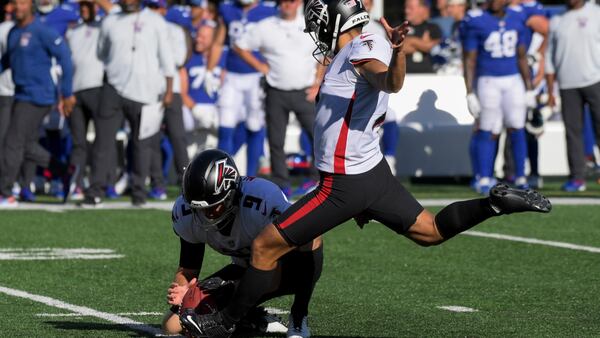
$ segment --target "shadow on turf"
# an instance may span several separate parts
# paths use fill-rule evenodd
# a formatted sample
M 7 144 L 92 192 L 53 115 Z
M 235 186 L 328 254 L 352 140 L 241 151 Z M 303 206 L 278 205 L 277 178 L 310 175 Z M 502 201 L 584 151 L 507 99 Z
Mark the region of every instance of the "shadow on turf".
M 100 331 L 117 331 L 125 333 L 128 332 L 130 337 L 154 337 L 154 335 L 140 331 L 137 331 L 133 328 L 125 325 L 88 322 L 51 321 L 47 321 L 46 323 L 52 325 L 57 329 L 64 330 L 89 331 L 89 330 Z M 371 336 L 355 336 L 333 335 L 314 335 L 313 338 L 385 338 L 387 337 Z M 235 334 L 234 337 L 238 338 L 245 337 L 282 337 L 284 334 Z M 148 325 L 156 328 L 160 328 L 158 325 Z
M 154 335 L 141 331 L 143 330 L 137 331 L 132 326 L 128 326 L 119 324 L 93 323 L 95 322 L 80 322 L 58 321 L 48 321 L 45 323 L 52 325 L 57 329 L 64 330 L 89 331 L 89 330 L 106 331 L 112 331 L 129 332 L 131 337 L 154 337 Z M 160 327 L 157 325 L 148 325 L 158 329 Z

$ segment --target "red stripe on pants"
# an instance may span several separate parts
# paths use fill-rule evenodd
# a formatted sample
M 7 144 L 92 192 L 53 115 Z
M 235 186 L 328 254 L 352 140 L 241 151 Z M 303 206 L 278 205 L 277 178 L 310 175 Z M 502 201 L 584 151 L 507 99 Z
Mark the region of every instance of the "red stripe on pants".
M 306 215 L 319 206 L 325 201 L 330 194 L 332 189 L 333 177 L 329 175 L 324 176 L 322 185 L 318 188 L 319 190 L 317 194 L 303 205 L 303 206 L 291 215 L 283 222 L 278 224 L 280 229 L 284 229 Z
M 334 173 L 339 174 L 345 174 L 345 156 L 349 126 L 352 114 L 353 105 L 355 101 L 356 97 L 356 92 L 354 92 L 348 106 L 347 111 L 344 117 L 338 138 L 334 154 Z

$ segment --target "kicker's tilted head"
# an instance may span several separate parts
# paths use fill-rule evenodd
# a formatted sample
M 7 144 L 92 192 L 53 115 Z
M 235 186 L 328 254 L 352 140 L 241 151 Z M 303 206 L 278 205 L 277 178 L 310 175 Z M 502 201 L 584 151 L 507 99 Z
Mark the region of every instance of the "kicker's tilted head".
M 239 172 L 232 158 L 225 152 L 215 149 L 210 149 L 202 152 L 193 159 L 185 170 L 182 184 L 184 200 L 191 206 L 195 217 L 199 217 L 206 230 L 216 231 L 226 225 L 228 220 L 235 216 L 236 205 L 235 204 L 235 197 L 238 190 L 241 179 Z
M 305 32 L 309 34 L 317 46 L 312 55 L 321 63 L 325 57 L 329 57 L 333 56 L 338 38 L 340 34 L 357 26 L 363 26 L 369 22 L 369 15 L 363 5 L 361 0 L 310 0 L 305 8 Z

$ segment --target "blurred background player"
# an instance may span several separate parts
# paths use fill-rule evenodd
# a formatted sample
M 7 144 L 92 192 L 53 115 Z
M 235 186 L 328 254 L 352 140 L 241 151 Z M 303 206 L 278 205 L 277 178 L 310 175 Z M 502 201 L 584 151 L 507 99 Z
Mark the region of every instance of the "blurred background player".
M 556 105 L 556 99 L 554 95 L 555 80 L 559 82 L 561 103 L 561 110 L 566 132 L 567 154 L 569 169 L 569 180 L 562 186 L 563 190 L 571 192 L 586 191 L 585 176 L 585 161 L 583 140 L 584 110 L 584 105 L 588 103 L 596 135 L 596 144 L 600 144 L 600 33 L 600 7 L 592 2 L 587 3 L 583 0 L 567 0 L 566 4 L 568 9 L 566 13 L 553 18 L 550 23 L 549 43 L 546 58 L 546 66 L 549 103 L 552 107 Z
M 521 188 L 527 188 L 527 179 L 525 175 L 525 164 L 527 148 L 524 128 L 527 108 L 535 106 L 535 96 L 532 85 L 526 55 L 524 18 L 516 12 L 506 10 L 506 0 L 489 0 L 487 10 L 475 9 L 468 12 L 463 22 L 463 34 L 464 70 L 469 110 L 478 120 L 478 130 L 475 139 L 477 157 L 476 161 L 481 175 L 478 184 L 479 192 L 486 195 L 495 183 L 494 172 L 494 165 L 497 149 L 497 139 L 504 126 L 508 129 L 515 165 L 515 184 Z
M 83 199 L 83 178 L 88 157 L 87 136 L 89 121 L 95 121 L 100 104 L 100 97 L 104 74 L 104 65 L 97 55 L 96 48 L 100 31 L 100 21 L 96 18 L 97 9 L 95 3 L 91 1 L 80 1 L 79 7 L 81 22 L 66 31 L 66 38 L 70 47 L 73 64 L 73 90 L 77 101 L 70 118 L 70 126 L 73 144 L 70 160 L 71 165 L 78 165 L 81 169 L 75 179 L 76 187 L 70 199 L 77 200 Z M 116 154 L 110 158 L 116 167 Z
M 43 119 L 57 102 L 61 114 L 68 116 L 71 112 L 75 103 L 75 98 L 72 93 L 72 66 L 70 53 L 63 40 L 54 30 L 48 29 L 34 16 L 34 8 L 31 0 L 15 0 L 15 24 L 8 36 L 6 53 L 2 55 L 2 69 L 11 68 L 13 80 L 15 84 L 15 94 L 8 131 L 5 137 L 2 175 L 0 179 L 0 205 L 9 207 L 18 205 L 12 194 L 12 187 L 18 175 L 25 158 L 33 160 L 39 165 L 51 169 L 56 175 L 62 176 L 66 191 L 70 185 L 69 171 L 66 165 L 51 155 L 38 144 L 38 129 Z M 63 75 L 59 91 L 54 83 L 50 72 L 53 56 L 62 68 Z
M 219 113 L 219 148 L 230 154 L 236 154 L 238 145 L 234 144 L 234 134 L 238 123 L 244 123 L 247 149 L 247 162 L 246 175 L 255 176 L 258 171 L 260 158 L 264 152 L 265 119 L 263 107 L 263 90 L 260 82 L 263 75 L 239 57 L 238 53 L 227 53 L 226 68 L 227 72 L 221 89 L 218 103 Z M 219 7 L 219 25 L 216 35 L 216 40 L 209 55 L 206 76 L 204 83 L 209 95 L 214 95 L 218 87 L 211 72 L 217 63 L 225 47 L 232 48 L 237 39 L 252 28 L 255 24 L 264 19 L 277 14 L 277 9 L 272 3 L 260 3 L 256 0 L 234 0 L 236 1 L 222 3 Z M 264 58 L 255 50 L 254 56 L 264 62 Z
M 14 84 L 13 82 L 10 68 L 6 69 L 3 69 L 0 75 L 0 178 L 2 175 L 2 167 L 4 152 L 4 140 L 9 127 L 13 101 L 14 91 Z M 8 34 L 14 25 L 14 21 L 10 17 L 14 8 L 10 2 L 4 7 L 7 18 L 0 25 L 0 56 L 3 56 L 7 52 L 7 47 Z
M 430 4 L 428 0 L 405 0 L 405 16 L 410 25 L 409 33 L 404 44 L 405 52 L 407 56 L 406 65 L 407 73 L 434 73 L 431 51 L 441 41 L 442 35 L 440 28 L 436 24 L 429 22 L 430 16 Z
M 545 89 L 543 81 L 544 77 L 544 56 L 547 43 L 548 22 L 544 8 L 534 0 L 531 1 L 513 0 L 508 9 L 522 14 L 526 28 L 525 43 L 532 84 L 537 97 L 539 97 Z M 528 184 L 533 188 L 537 188 L 541 187 L 543 183 L 538 171 L 538 142 L 537 138 L 543 133 L 543 123 L 541 128 L 526 128 L 527 152 L 527 158 L 529 159 L 530 169 Z M 515 177 L 510 144 L 510 138 L 506 138 L 504 150 L 504 180 L 510 182 L 514 182 Z M 530 121 L 534 118 L 534 114 L 538 114 L 540 106 L 536 104 L 536 108 L 528 109 L 527 121 L 529 126 L 532 126 Z
M 180 26 L 166 20 L 168 31 L 168 40 L 170 48 L 172 52 L 175 65 L 175 71 L 173 77 L 173 98 L 170 104 L 165 108 L 164 117 L 168 139 L 173 150 L 174 160 L 177 177 L 177 182 L 180 184 L 184 169 L 189 162 L 187 151 L 187 142 L 185 137 L 182 108 L 181 85 L 180 73 L 191 52 L 191 42 L 185 30 Z M 165 16 L 167 12 L 165 0 L 146 0 L 146 6 L 163 16 Z M 166 197 L 166 192 L 165 187 L 158 187 L 152 189 L 149 195 L 151 198 Z M 160 142 L 160 136 L 157 135 L 155 142 Z M 155 145 L 153 149 L 159 149 Z
M 54 29 L 62 36 L 64 36 L 68 28 L 77 24 L 79 17 L 78 13 L 69 6 L 60 4 L 59 0 L 35 0 L 35 3 L 39 20 L 44 24 Z
M 289 198 L 292 194 L 284 146 L 290 111 L 294 112 L 301 127 L 307 134 L 311 144 L 313 141 L 313 132 L 315 116 L 314 103 L 321 79 L 321 75 L 317 76 L 318 64 L 311 55 L 314 45 L 310 37 L 303 32 L 305 26 L 303 16 L 298 13 L 302 0 L 280 0 L 278 14 L 260 21 L 236 40 L 233 49 L 244 61 L 266 77 L 265 100 L 266 122 L 271 167 L 272 181 L 280 187 Z M 293 195 L 303 195 L 317 184 L 318 176 L 317 170 L 312 167 L 309 179 Z M 255 56 L 252 50 L 259 50 L 265 62 Z
M 210 148 L 216 148 L 217 144 L 216 133 L 218 122 L 218 114 L 216 104 L 218 97 L 218 93 L 212 96 L 208 95 L 205 88 L 204 83 L 206 76 L 206 66 L 209 52 L 214 40 L 216 22 L 207 21 L 198 28 L 194 42 L 193 52 L 181 72 L 182 99 L 184 106 L 184 113 L 191 120 L 186 130 L 191 130 L 192 132 L 189 138 L 188 149 L 188 155 L 192 156 L 201 151 Z M 218 64 L 213 69 L 211 73 L 215 81 L 219 81 L 224 77 L 222 71 L 225 66 L 225 57 L 227 52 L 223 52 Z
M 110 169 L 108 159 L 111 154 L 110 148 L 115 147 L 115 136 L 124 118 L 128 120 L 131 130 L 129 140 L 132 145 L 133 154 L 132 177 L 132 205 L 137 206 L 145 205 L 146 197 L 145 183 L 149 171 L 152 152 L 152 137 L 140 140 L 139 135 L 142 107 L 160 102 L 167 108 L 173 100 L 172 81 L 175 71 L 175 64 L 168 38 L 168 30 L 166 22 L 161 16 L 148 9 L 141 9 L 140 0 L 121 0 L 120 5 L 121 11 L 109 14 L 102 22 L 97 50 L 98 56 L 104 63 L 107 81 L 101 90 L 101 104 L 96 124 L 96 137 L 93 150 L 92 172 L 90 185 L 80 206 L 93 207 L 101 204 L 102 187 L 106 185 L 107 175 Z
M 175 202 L 172 212 L 173 229 L 180 239 L 180 253 L 179 266 L 173 282 L 168 289 L 167 300 L 173 306 L 163 320 L 163 330 L 169 334 L 176 334 L 181 332 L 178 307 L 188 289 L 195 284 L 203 264 L 206 244 L 217 252 L 232 258 L 232 262 L 206 279 L 215 281 L 225 289 L 233 283 L 237 283 L 246 270 L 250 268 L 249 261 L 252 241 L 275 217 L 288 208 L 290 204 L 277 186 L 271 182 L 262 178 L 241 177 L 231 157 L 219 150 L 206 150 L 197 155 L 186 169 L 183 182 L 183 194 Z M 289 253 L 280 259 L 280 276 L 269 292 L 256 306 L 265 301 L 279 296 L 292 294 L 295 296 L 290 315 L 287 336 L 297 338 L 310 337 L 307 321 L 308 307 L 314 287 L 320 276 L 323 262 L 321 239 L 317 238 Z M 219 308 L 226 306 L 234 288 L 230 288 Z

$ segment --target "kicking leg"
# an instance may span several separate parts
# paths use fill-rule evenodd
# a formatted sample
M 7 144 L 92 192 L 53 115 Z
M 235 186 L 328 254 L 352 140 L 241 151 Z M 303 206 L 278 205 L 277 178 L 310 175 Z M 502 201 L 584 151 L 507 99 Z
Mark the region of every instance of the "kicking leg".
M 442 209 L 435 217 L 425 209 L 417 218 L 417 221 L 408 230 L 406 236 L 421 245 L 427 246 L 439 244 L 469 229 L 491 217 L 519 212 L 531 211 L 547 213 L 551 211 L 552 206 L 548 199 L 537 192 L 532 190 L 522 190 L 510 188 L 506 185 L 499 184 L 492 188 L 489 197 L 485 198 L 455 202 Z

